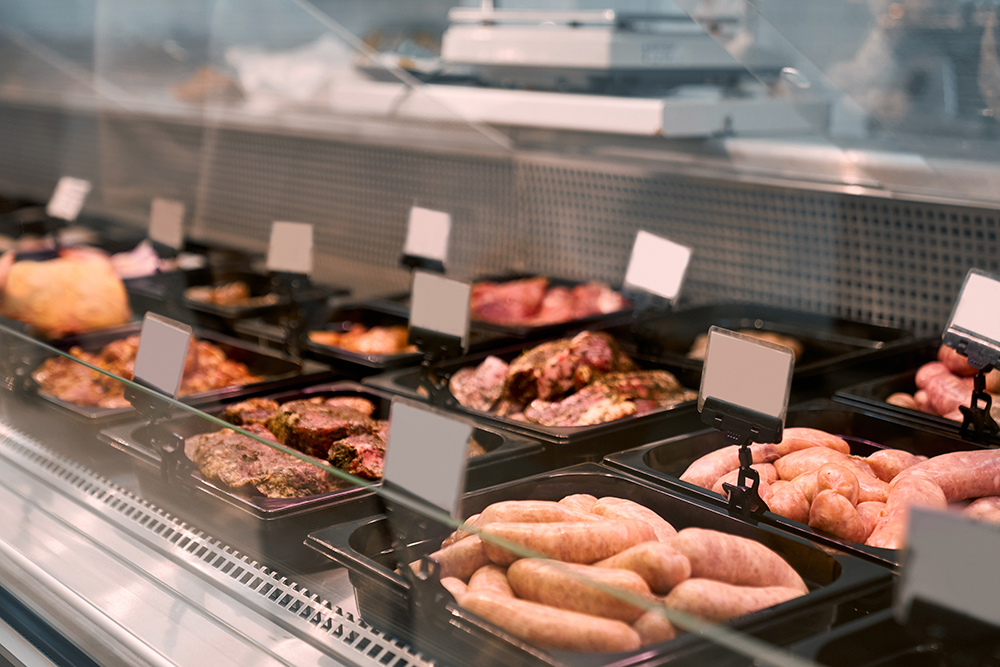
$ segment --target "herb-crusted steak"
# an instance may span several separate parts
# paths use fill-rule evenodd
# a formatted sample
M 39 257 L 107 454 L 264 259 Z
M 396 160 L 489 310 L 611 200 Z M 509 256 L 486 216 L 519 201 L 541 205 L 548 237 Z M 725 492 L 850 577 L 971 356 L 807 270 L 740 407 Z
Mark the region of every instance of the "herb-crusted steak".
M 376 480 L 381 478 L 383 473 L 385 453 L 385 443 L 379 436 L 372 433 L 364 433 L 349 436 L 332 444 L 328 453 L 328 458 L 332 465 L 351 474 L 368 479 Z
M 267 427 L 283 444 L 318 458 L 325 458 L 332 442 L 356 434 L 373 432 L 376 426 L 375 422 L 369 417 L 349 407 L 323 404 L 310 401 L 294 401 L 282 405 L 267 423 Z
M 224 429 L 216 432 L 201 434 L 187 439 L 185 443 L 185 453 L 198 467 L 202 475 L 209 479 L 217 480 L 236 489 L 254 489 L 268 497 L 280 498 L 299 497 L 329 492 L 336 488 L 336 483 L 327 473 L 315 466 L 284 453 L 229 429 Z M 262 426 L 254 424 L 249 426 L 247 430 L 262 437 L 274 440 L 274 436 Z
M 264 398 L 252 398 L 245 401 L 228 406 L 221 415 L 222 418 L 238 426 L 254 424 L 264 425 L 279 409 L 279 404 L 272 400 Z

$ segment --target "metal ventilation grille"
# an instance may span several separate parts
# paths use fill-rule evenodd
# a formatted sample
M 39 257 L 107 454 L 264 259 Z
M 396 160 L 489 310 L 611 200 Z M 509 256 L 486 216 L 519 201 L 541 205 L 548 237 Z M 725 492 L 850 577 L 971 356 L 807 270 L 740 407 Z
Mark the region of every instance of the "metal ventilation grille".
M 350 286 L 365 294 L 396 292 L 406 284 L 406 274 L 395 269 L 405 232 L 407 211 L 414 203 L 451 212 L 454 222 L 448 271 L 460 279 L 512 270 L 620 282 L 635 231 L 641 227 L 693 246 L 696 250 L 685 292 L 693 303 L 727 300 L 751 301 L 907 328 L 926 335 L 940 331 L 967 268 L 998 270 L 998 212 L 989 209 L 824 192 L 658 172 L 652 169 L 595 162 L 585 155 L 544 156 L 524 152 L 503 156 L 400 148 L 318 136 L 307 137 L 230 128 L 203 129 L 179 121 L 110 114 L 99 117 L 0 105 L 0 143 L 11 158 L 0 161 L 0 189 L 46 197 L 59 173 L 91 177 L 98 186 L 90 206 L 141 223 L 147 217 L 150 197 L 165 194 L 185 200 L 193 214 L 193 234 L 207 239 L 262 250 L 271 220 L 284 219 L 316 223 L 317 277 Z
M 189 562 L 200 561 L 211 569 L 198 568 L 201 573 L 223 588 L 237 587 L 258 594 L 274 615 L 284 616 L 284 621 L 314 637 L 317 630 L 326 638 L 331 654 L 343 656 L 350 648 L 349 662 L 390 667 L 417 667 L 430 664 L 402 644 L 384 635 L 344 610 L 275 571 L 263 566 L 76 463 L 49 450 L 20 431 L 0 423 L 0 449 L 4 456 L 39 476 L 66 495 L 100 508 L 102 516 L 164 548 L 176 558 Z

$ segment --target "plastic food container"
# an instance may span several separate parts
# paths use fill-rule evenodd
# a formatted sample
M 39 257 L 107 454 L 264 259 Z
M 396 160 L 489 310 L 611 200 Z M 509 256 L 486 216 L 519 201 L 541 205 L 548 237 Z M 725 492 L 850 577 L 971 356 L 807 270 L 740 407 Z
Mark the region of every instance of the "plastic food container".
M 329 367 L 312 361 L 292 359 L 272 350 L 263 348 L 207 330 L 195 330 L 194 337 L 218 345 L 229 358 L 246 364 L 251 373 L 264 376 L 264 381 L 252 384 L 234 386 L 193 394 L 179 399 L 193 406 L 202 406 L 224 401 L 232 401 L 281 389 L 327 379 L 332 375 Z M 142 324 L 137 322 L 121 327 L 68 337 L 52 344 L 59 349 L 68 350 L 77 345 L 87 352 L 97 352 L 109 343 L 139 333 Z M 51 396 L 30 378 L 29 385 L 40 397 L 64 409 L 89 420 L 101 420 L 119 417 L 134 412 L 132 407 L 105 408 L 93 406 L 82 406 Z M 44 356 L 36 360 L 31 372 L 44 360 Z
M 307 544 L 348 569 L 362 619 L 384 632 L 404 639 L 431 658 L 448 664 L 505 665 L 680 665 L 750 664 L 751 659 L 730 653 L 690 634 L 628 654 L 587 654 L 539 649 L 508 634 L 458 606 L 446 595 L 446 604 L 415 609 L 408 580 L 394 571 L 397 564 L 386 517 L 377 516 L 312 533 Z M 803 577 L 811 589 L 807 595 L 730 622 L 733 628 L 770 642 L 786 644 L 831 628 L 842 608 L 859 609 L 888 604 L 889 570 L 846 554 L 832 554 L 800 537 L 788 535 L 766 525 L 753 526 L 729 516 L 725 511 L 662 489 L 597 464 L 584 464 L 468 494 L 463 502 L 463 516 L 471 516 L 492 503 L 505 500 L 557 500 L 569 494 L 588 493 L 599 497 L 609 495 L 632 499 L 658 512 L 679 529 L 692 526 L 716 529 L 759 541 L 783 556 Z M 450 529 L 435 524 L 433 534 L 418 544 L 420 554 L 435 551 Z
M 202 476 L 194 463 L 181 454 L 176 462 L 178 468 L 167 467 L 168 483 L 193 490 L 189 500 L 197 504 L 195 516 L 210 523 L 216 532 L 222 531 L 268 558 L 297 566 L 312 560 L 315 554 L 304 547 L 303 542 L 308 532 L 339 521 L 348 521 L 380 511 L 381 506 L 370 490 L 343 482 L 343 487 L 331 492 L 302 498 L 271 498 L 237 491 Z M 543 471 L 542 444 L 485 427 L 476 427 L 472 437 L 488 453 L 469 459 L 465 488 L 472 490 Z M 102 429 L 100 439 L 133 456 L 139 462 L 140 481 L 157 485 L 164 479 L 160 455 L 150 442 L 150 426 L 145 422 L 133 421 Z M 317 397 L 347 396 L 367 398 L 375 405 L 374 419 L 388 419 L 391 399 L 387 394 L 349 381 L 340 381 L 266 396 L 280 403 Z M 222 428 L 196 415 L 182 415 L 159 424 L 162 428 L 185 439 Z M 225 408 L 217 407 L 210 412 L 218 417 Z
M 828 400 L 817 400 L 788 408 L 785 427 L 805 427 L 814 428 L 844 437 L 850 445 L 853 454 L 867 456 L 879 449 L 889 448 L 906 450 L 915 454 L 931 457 L 954 451 L 976 449 L 977 446 L 959 439 L 897 422 L 885 416 L 858 408 L 840 405 Z M 672 438 L 608 456 L 604 464 L 709 503 L 725 508 L 726 502 L 720 495 L 678 479 L 691 463 L 702 456 L 730 444 L 722 433 L 710 428 L 691 434 Z M 768 512 L 762 521 L 788 531 L 890 566 L 899 565 L 903 552 L 867 546 L 815 531 L 805 524 Z
M 598 461 L 606 454 L 693 430 L 700 424 L 694 400 L 648 413 L 589 426 L 567 427 L 556 427 L 515 420 L 463 407 L 452 399 L 448 409 L 475 417 L 479 421 L 513 432 L 524 434 L 547 443 L 554 467 L 561 467 L 587 461 Z M 420 369 L 412 368 L 394 371 L 364 379 L 365 383 L 415 400 L 428 401 L 427 397 L 419 391 L 421 379 Z M 450 374 L 462 368 L 477 365 L 491 354 L 509 362 L 523 351 L 539 344 L 544 341 L 520 343 L 497 350 L 470 355 L 445 362 L 439 366 L 441 372 Z M 661 369 L 673 373 L 685 388 L 697 390 L 700 382 L 700 369 L 685 368 L 661 361 L 652 361 L 633 356 L 638 365 L 645 370 Z

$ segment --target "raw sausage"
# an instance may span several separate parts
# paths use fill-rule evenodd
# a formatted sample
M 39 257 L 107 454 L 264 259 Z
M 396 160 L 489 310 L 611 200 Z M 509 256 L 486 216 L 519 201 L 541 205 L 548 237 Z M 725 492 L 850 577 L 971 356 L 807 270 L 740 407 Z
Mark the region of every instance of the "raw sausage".
M 506 571 L 498 566 L 490 564 L 480 568 L 473 574 L 468 583 L 468 591 L 488 591 L 502 596 L 513 597 L 514 594 L 508 581 Z
M 510 586 L 518 598 L 540 603 L 563 609 L 632 623 L 645 612 L 644 608 L 632 604 L 595 586 L 593 582 L 652 601 L 653 597 L 647 584 L 638 574 L 627 570 L 599 568 L 591 566 L 556 562 L 536 559 L 520 559 L 510 566 L 507 577 Z
M 691 578 L 675 587 L 664 600 L 665 606 L 714 622 L 721 622 L 782 603 L 805 594 L 800 589 L 777 586 L 763 587 L 740 586 L 707 579 Z
M 594 504 L 598 500 L 595 496 L 588 494 L 572 494 L 561 499 L 558 503 L 569 508 L 584 512 L 590 512 Z
M 920 389 L 924 389 L 931 380 L 937 377 L 951 374 L 947 367 L 940 362 L 931 362 L 922 366 L 917 372 L 915 376 L 915 380 L 916 386 Z
M 811 503 L 800 486 L 786 480 L 781 487 L 774 491 L 771 498 L 767 503 L 770 511 L 786 518 L 803 523 L 807 523 Z
M 468 592 L 463 598 L 461 605 L 489 622 L 518 637 L 541 647 L 571 651 L 596 652 L 621 652 L 638 650 L 641 645 L 639 634 L 628 625 L 622 622 L 550 607 L 529 601 L 503 597 L 487 592 Z
M 752 464 L 751 467 L 759 473 L 761 481 L 765 482 L 769 484 L 777 480 L 777 473 L 773 465 L 769 463 L 763 463 L 761 464 Z M 721 495 L 725 495 L 723 489 L 723 483 L 736 484 L 740 469 L 731 471 L 719 479 L 712 488 L 712 491 Z
M 654 511 L 631 500 L 613 497 L 603 497 L 594 504 L 591 511 L 595 514 L 610 519 L 629 519 L 643 521 L 649 524 L 653 529 L 658 540 L 665 541 L 673 537 L 677 532 L 673 526 Z
M 632 624 L 632 628 L 638 633 L 643 647 L 673 639 L 677 636 L 677 630 L 669 620 L 662 613 L 655 609 L 651 609 L 643 614 Z
M 893 487 L 897 486 L 900 480 L 914 476 L 921 476 L 932 480 L 940 487 L 949 502 L 979 497 L 1000 495 L 1000 449 L 961 451 L 948 453 L 937 456 L 909 468 L 902 473 L 893 482 Z
M 446 538 L 442 543 L 442 548 L 447 547 L 454 543 L 471 536 L 473 533 L 467 531 L 459 528 Z M 463 525 L 471 527 L 475 525 L 475 521 L 480 517 L 479 513 L 468 518 Z
M 473 525 L 480 529 L 492 523 L 546 523 L 580 521 L 600 521 L 600 517 L 590 513 L 577 510 L 553 501 L 532 501 L 503 501 L 491 504 L 482 513 Z
M 706 578 L 738 585 L 759 586 L 778 586 L 794 588 L 805 593 L 808 589 L 800 576 L 781 556 L 762 544 L 753 540 L 708 529 L 686 528 L 679 532 L 670 545 L 689 559 L 691 566 L 691 577 Z
M 681 480 L 706 489 L 712 489 L 718 479 L 727 473 L 740 467 L 739 454 L 739 446 L 731 445 L 712 452 L 694 461 L 680 477 Z M 772 444 L 755 444 L 750 447 L 754 463 L 774 462 L 779 456 L 777 448 Z
M 624 569 L 634 572 L 642 577 L 654 593 L 665 594 L 677 584 L 691 576 L 691 566 L 688 558 L 669 545 L 661 542 L 647 542 L 629 548 L 609 558 L 594 563 L 595 567 Z
M 888 549 L 902 549 L 905 545 L 909 511 L 912 506 L 918 506 L 941 510 L 947 509 L 947 500 L 941 488 L 931 480 L 919 475 L 908 476 L 905 471 L 893 482 L 886 509 L 886 516 L 876 527 L 865 543 L 870 546 Z
M 960 405 L 970 405 L 973 388 L 973 378 L 962 378 L 949 374 L 932 377 L 924 388 L 926 392 L 932 409 L 940 415 L 945 415 L 956 411 Z
M 832 490 L 847 499 L 852 506 L 857 504 L 860 490 L 858 476 L 850 469 L 842 465 L 834 463 L 829 463 L 822 466 L 816 473 L 816 481 L 817 495 L 826 490 Z M 809 524 L 812 525 L 812 517 Z
M 926 460 L 928 457 L 918 456 L 906 451 L 897 449 L 886 449 L 877 451 L 866 458 L 866 460 L 878 479 L 890 483 L 894 477 L 904 470 Z
M 784 456 L 793 452 L 814 447 L 823 447 L 832 449 L 846 455 L 850 453 L 849 444 L 841 438 L 817 429 L 797 427 L 784 429 L 782 440 L 776 446 L 780 456 Z
M 919 410 L 919 407 L 913 395 L 901 392 L 900 392 L 889 395 L 885 400 L 886 403 L 897 406 L 914 410 Z
M 996 496 L 990 496 L 977 499 L 963 510 L 963 515 L 974 519 L 997 524 L 1000 524 L 1000 497 Z
M 774 463 L 780 479 L 791 481 L 803 473 L 817 470 L 826 463 L 836 463 L 865 474 L 871 474 L 870 469 L 845 455 L 831 449 L 819 447 L 801 450 L 782 457 Z
M 921 389 L 914 393 L 914 400 L 919 410 L 925 413 L 934 414 L 934 410 L 931 406 L 929 396 L 926 390 Z
M 976 375 L 978 371 L 973 367 L 969 365 L 967 356 L 962 356 L 954 349 L 944 345 L 939 348 L 938 359 L 951 373 L 961 377 L 968 377 Z
M 461 604 L 461 599 L 466 593 L 468 589 L 465 583 L 459 579 L 454 577 L 443 577 L 440 581 L 443 587 L 452 595 L 455 600 Z
M 828 489 L 819 492 L 811 505 L 809 517 L 809 526 L 852 542 L 864 542 L 869 532 L 854 506 L 846 497 L 834 490 Z
M 886 502 L 890 492 L 890 485 L 887 483 L 871 475 L 865 474 L 857 474 L 859 486 L 859 502 Z
M 887 514 L 887 505 L 883 502 L 873 502 L 861 502 L 856 507 L 859 516 L 865 525 L 866 533 L 866 540 Z
M 563 522 L 547 524 L 513 523 L 495 523 L 484 527 L 485 550 L 491 562 L 503 566 L 508 566 L 521 557 L 496 544 L 490 543 L 489 538 L 496 537 L 521 546 L 539 555 L 561 561 L 588 564 L 607 558 L 637 544 L 656 540 L 655 533 L 648 523 L 632 520 L 580 522 Z M 453 546 L 464 544 L 465 540 Z
M 482 541 L 477 535 L 467 539 L 462 540 L 429 555 L 430 559 L 437 561 L 440 567 L 440 574 L 441 578 L 452 577 L 467 581 L 476 570 L 490 562 Z M 410 565 L 415 572 L 419 562 Z

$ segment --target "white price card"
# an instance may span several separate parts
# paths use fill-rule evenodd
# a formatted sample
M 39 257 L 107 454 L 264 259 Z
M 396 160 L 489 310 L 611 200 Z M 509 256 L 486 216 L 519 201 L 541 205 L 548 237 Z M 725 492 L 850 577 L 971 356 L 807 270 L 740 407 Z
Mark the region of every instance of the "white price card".
M 708 345 L 699 394 L 699 411 L 703 408 L 707 398 L 711 397 L 727 403 L 784 421 L 789 396 L 794 363 L 794 352 L 789 348 L 714 326 L 709 329 Z
M 465 483 L 468 443 L 473 431 L 472 425 L 423 406 L 394 399 L 391 406 L 390 425 L 383 479 L 396 485 L 456 517 L 460 516 L 460 505 Z
M 85 201 L 92 188 L 92 184 L 87 180 L 70 177 L 61 177 L 46 207 L 46 213 L 51 217 L 65 220 L 70 222 L 75 221 L 83 207 Z
M 191 327 L 153 313 L 147 313 L 144 317 L 133 376 L 136 380 L 169 396 L 176 397 L 179 391 L 187 356 L 187 352 L 192 335 Z
M 451 217 L 449 213 L 414 206 L 410 210 L 406 237 L 403 250 L 404 255 L 423 258 L 446 263 L 451 225 Z
M 911 511 L 908 529 L 908 547 L 895 597 L 895 615 L 904 623 L 908 620 L 914 600 L 919 599 L 1000 627 L 1000 579 L 996 572 L 997 556 L 1000 552 L 1000 527 L 951 513 L 939 512 L 914 507 Z
M 692 249 L 640 229 L 636 236 L 623 284 L 626 289 L 638 289 L 661 297 L 673 302 L 678 298 L 692 254 Z
M 184 203 L 179 201 L 161 198 L 154 198 L 151 203 L 151 208 L 148 233 L 149 238 L 155 242 L 160 243 L 176 250 L 182 249 L 184 244 L 184 229 L 185 207 Z
M 946 332 L 953 330 L 976 339 L 979 343 L 1000 349 L 1000 277 L 972 268 L 967 275 L 946 328 Z
M 269 271 L 302 274 L 308 275 L 312 273 L 313 267 L 313 225 L 308 223 L 286 222 L 274 222 L 272 226 L 266 267 Z
M 461 339 L 463 349 L 468 349 L 470 315 L 471 285 L 420 270 L 413 272 L 411 298 L 410 327 L 427 330 Z

